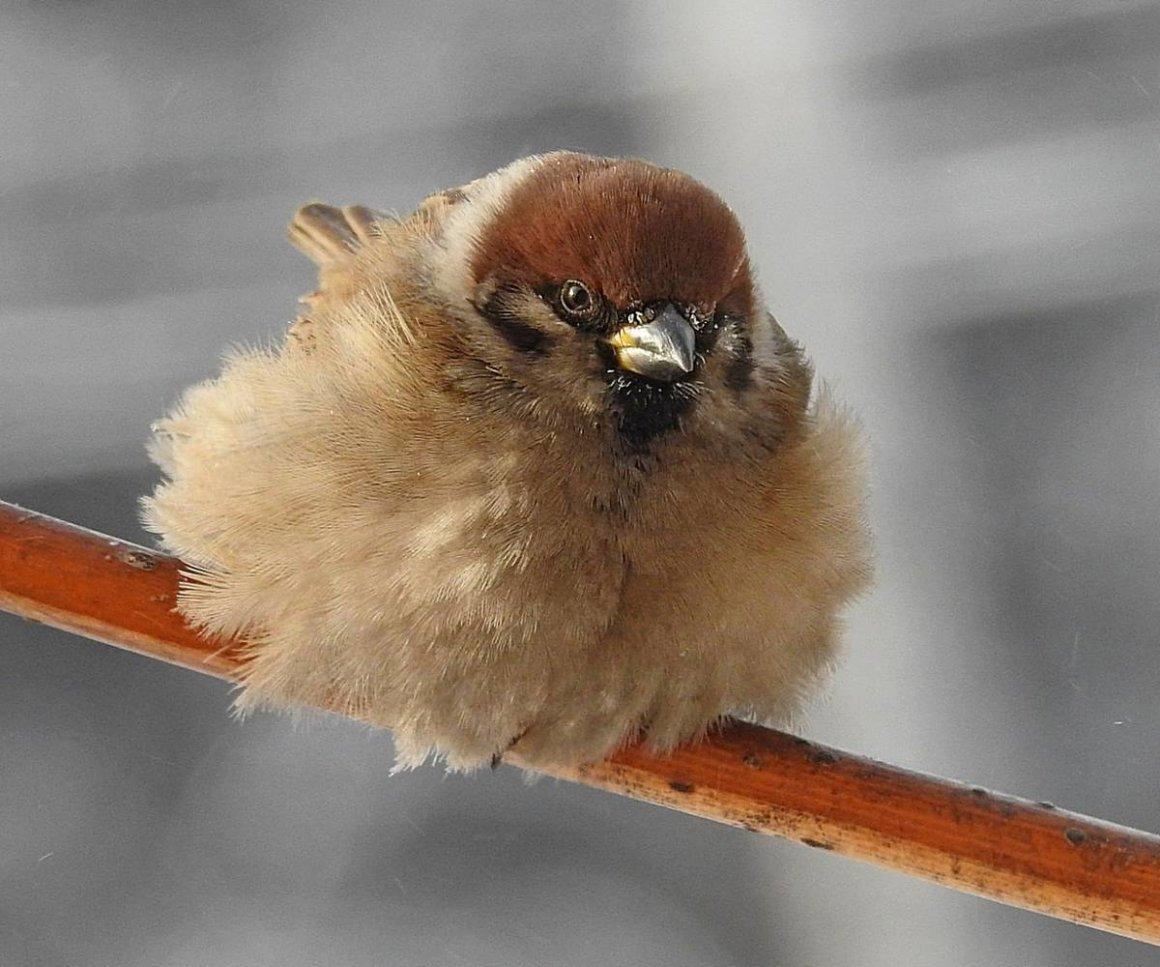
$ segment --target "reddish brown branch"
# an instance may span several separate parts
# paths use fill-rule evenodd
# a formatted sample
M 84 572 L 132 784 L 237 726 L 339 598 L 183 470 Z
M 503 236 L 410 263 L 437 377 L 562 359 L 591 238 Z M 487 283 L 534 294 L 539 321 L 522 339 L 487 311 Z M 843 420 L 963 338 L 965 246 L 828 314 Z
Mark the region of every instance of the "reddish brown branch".
M 1006 903 L 1154 943 L 1160 943 L 1160 837 L 1027 801 L 1010 798 L 829 749 L 777 731 L 738 723 L 702 743 L 658 759 L 637 746 L 626 749 L 607 763 L 559 772 L 558 776 L 759 832 L 778 834 L 822 850 L 830 850 Z M 77 633 L 208 674 L 232 678 L 240 663 L 234 643 L 201 638 L 172 611 L 181 564 L 175 559 L 0 502 L 0 608 Z

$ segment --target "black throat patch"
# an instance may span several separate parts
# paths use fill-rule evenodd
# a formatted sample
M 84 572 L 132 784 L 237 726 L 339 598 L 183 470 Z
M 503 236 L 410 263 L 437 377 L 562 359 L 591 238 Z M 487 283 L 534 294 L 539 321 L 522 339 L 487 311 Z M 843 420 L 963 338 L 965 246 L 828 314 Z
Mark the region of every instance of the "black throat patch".
M 659 383 L 626 373 L 615 373 L 610 377 L 608 391 L 608 408 L 620 438 L 629 449 L 637 452 L 646 450 L 663 435 L 678 429 L 682 419 L 691 409 L 697 397 L 696 385 L 690 382 Z

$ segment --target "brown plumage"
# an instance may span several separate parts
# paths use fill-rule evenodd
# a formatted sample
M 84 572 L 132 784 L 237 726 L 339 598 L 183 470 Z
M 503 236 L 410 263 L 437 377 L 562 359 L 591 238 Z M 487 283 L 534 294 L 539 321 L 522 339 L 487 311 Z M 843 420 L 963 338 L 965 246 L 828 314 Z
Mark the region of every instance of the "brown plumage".
M 169 477 L 145 503 L 145 521 L 198 570 L 184 588 L 179 607 L 197 625 L 252 641 L 239 707 L 325 705 L 393 729 L 400 762 L 412 765 L 435 753 L 454 768 L 474 767 L 513 747 L 531 765 L 600 759 L 641 731 L 659 749 L 697 736 L 725 713 L 783 721 L 833 661 L 839 610 L 869 579 L 860 446 L 850 421 L 822 396 L 811 401 L 811 369 L 755 294 L 740 226 L 721 200 L 688 176 L 644 163 L 559 153 L 526 158 L 462 188 L 435 195 L 403 220 L 355 207 L 305 206 L 294 219 L 290 238 L 320 266 L 320 282 L 282 348 L 235 354 L 218 378 L 194 387 L 157 430 L 151 451 Z

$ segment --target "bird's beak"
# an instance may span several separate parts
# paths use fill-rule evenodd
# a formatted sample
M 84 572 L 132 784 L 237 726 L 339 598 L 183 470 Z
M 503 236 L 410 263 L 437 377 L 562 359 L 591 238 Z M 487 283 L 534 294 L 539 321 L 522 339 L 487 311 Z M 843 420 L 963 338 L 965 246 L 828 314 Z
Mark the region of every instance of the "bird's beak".
M 693 371 L 695 359 L 695 332 L 690 324 L 673 305 L 666 303 L 659 315 L 647 324 L 623 327 L 607 340 L 613 350 L 618 367 L 658 381 L 671 382 Z

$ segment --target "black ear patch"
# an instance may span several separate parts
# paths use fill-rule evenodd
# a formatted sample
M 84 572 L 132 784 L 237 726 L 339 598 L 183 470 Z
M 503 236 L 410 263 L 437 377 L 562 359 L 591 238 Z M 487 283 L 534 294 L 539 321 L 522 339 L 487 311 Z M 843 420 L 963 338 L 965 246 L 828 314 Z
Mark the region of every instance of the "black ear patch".
M 553 344 L 550 335 L 528 321 L 520 312 L 520 304 L 527 296 L 526 290 L 514 284 L 497 285 L 477 307 L 483 316 L 491 322 L 496 332 L 515 349 L 533 355 L 545 355 Z

